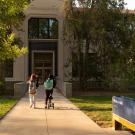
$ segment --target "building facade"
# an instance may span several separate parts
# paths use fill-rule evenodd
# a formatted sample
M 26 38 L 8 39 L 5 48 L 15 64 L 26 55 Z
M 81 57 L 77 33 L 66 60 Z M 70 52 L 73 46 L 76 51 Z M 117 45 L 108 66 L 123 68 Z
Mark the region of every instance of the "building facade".
M 23 42 L 24 47 L 28 47 L 28 52 L 27 54 L 16 59 L 13 64 L 13 76 L 11 77 L 7 77 L 6 80 L 8 82 L 21 82 L 26 81 L 29 75 L 33 72 L 37 72 L 39 75 L 41 83 L 45 80 L 47 74 L 50 73 L 56 76 L 57 78 L 57 87 L 62 90 L 64 89 L 64 60 L 65 62 L 64 53 L 66 56 L 67 50 L 67 48 L 64 48 L 63 39 L 63 22 L 64 17 L 63 10 L 64 0 L 35 0 L 30 3 L 29 8 L 24 11 L 25 15 L 25 19 L 22 25 L 22 30 L 16 32 Z

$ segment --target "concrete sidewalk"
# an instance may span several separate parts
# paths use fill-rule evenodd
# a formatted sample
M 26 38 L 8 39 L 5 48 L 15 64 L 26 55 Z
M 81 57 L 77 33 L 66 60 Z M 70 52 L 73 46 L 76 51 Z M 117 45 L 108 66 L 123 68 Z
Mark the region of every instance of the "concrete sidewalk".
M 54 97 L 55 109 L 45 110 L 44 107 L 44 99 L 45 95 L 42 85 L 38 90 L 36 108 L 37 109 L 29 108 L 29 104 L 28 95 L 24 96 L 5 118 L 0 121 L 0 135 L 131 135 L 126 132 L 111 132 L 103 129 L 98 126 L 82 112 L 69 101 L 59 93 L 55 91 L 54 92 Z

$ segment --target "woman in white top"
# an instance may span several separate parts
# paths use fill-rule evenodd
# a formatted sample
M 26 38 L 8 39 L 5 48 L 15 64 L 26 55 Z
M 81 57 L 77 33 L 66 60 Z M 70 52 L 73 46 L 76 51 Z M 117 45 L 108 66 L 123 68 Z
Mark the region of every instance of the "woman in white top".
M 30 105 L 30 109 L 31 107 L 35 108 L 36 103 L 35 99 L 36 91 L 36 83 L 35 74 L 32 74 L 28 82 L 29 86 L 28 93 L 29 91 L 29 97 Z

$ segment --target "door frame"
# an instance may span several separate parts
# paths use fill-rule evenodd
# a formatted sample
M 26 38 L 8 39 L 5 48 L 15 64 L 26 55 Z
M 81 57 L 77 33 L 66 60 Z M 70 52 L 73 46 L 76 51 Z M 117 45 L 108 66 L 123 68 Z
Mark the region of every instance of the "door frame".
M 31 63 L 32 67 L 31 65 L 31 71 L 35 70 L 34 69 L 34 53 L 52 53 L 53 55 L 53 68 L 52 66 L 53 70 L 53 76 L 55 73 L 55 52 L 53 51 L 47 50 L 43 51 L 45 50 L 41 51 L 43 50 L 32 50 L 32 55 L 31 59 L 32 57 Z

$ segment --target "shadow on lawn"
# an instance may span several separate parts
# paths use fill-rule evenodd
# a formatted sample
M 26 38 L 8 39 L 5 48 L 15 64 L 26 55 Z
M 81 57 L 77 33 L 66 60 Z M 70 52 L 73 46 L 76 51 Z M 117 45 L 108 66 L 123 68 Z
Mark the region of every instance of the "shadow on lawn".
M 80 110 L 89 111 L 112 111 L 112 108 L 101 108 L 89 107 L 80 107 Z

